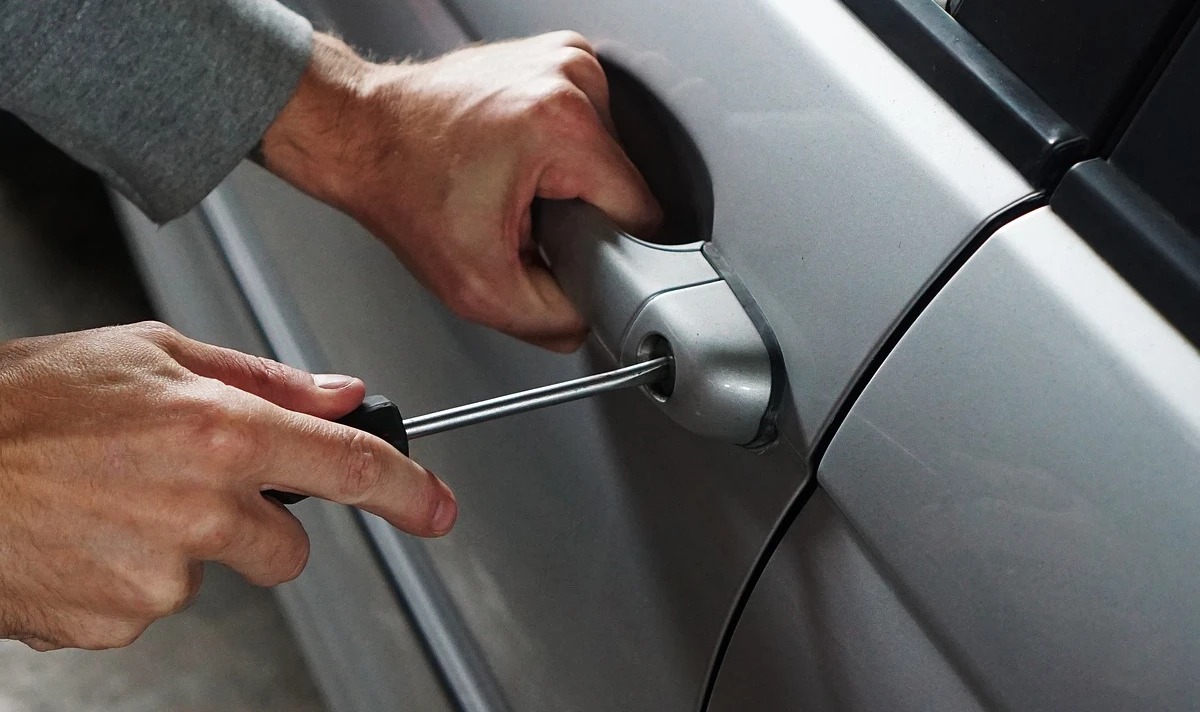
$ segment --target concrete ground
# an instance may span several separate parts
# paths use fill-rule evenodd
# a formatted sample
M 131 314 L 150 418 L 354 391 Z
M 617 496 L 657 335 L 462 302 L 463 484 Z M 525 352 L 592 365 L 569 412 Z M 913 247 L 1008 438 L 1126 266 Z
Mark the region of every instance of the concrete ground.
M 194 605 L 183 613 L 155 624 L 141 639 L 126 649 L 101 652 L 67 651 L 36 654 L 18 642 L 0 641 L 0 712 L 321 712 L 323 704 L 270 591 L 251 587 L 235 574 L 214 564 L 206 573 L 204 589 Z M 9 117 L 0 114 L 0 340 L 153 318 L 97 180 L 51 149 Z

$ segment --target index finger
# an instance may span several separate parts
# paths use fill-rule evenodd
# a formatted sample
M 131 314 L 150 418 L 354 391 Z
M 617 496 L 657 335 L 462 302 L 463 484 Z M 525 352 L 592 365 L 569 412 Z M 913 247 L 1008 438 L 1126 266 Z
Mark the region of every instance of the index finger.
M 333 422 L 279 408 L 274 408 L 265 426 L 269 429 L 252 484 L 260 491 L 271 489 L 294 492 L 353 506 L 382 517 L 398 529 L 419 536 L 442 536 L 451 529 L 457 516 L 456 502 L 450 489 L 434 475 L 379 438 L 366 432 Z

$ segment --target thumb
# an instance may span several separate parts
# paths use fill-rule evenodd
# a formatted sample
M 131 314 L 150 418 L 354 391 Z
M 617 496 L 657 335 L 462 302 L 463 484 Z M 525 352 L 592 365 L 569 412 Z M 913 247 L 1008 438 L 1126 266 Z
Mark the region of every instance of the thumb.
M 312 374 L 272 360 L 221 347 L 210 345 L 182 337 L 179 341 L 167 347 L 168 352 L 180 364 L 197 375 L 214 379 L 262 398 L 286 409 L 326 419 L 338 418 L 348 413 L 361 403 L 365 395 L 365 387 L 362 381 L 353 377 L 335 374 Z

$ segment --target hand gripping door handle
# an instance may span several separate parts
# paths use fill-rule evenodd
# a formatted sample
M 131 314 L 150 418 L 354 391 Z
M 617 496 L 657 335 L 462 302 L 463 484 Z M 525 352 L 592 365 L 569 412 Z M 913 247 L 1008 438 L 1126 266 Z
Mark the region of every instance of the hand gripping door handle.
M 596 339 L 620 365 L 627 365 L 665 355 L 673 356 L 675 372 L 670 388 L 649 387 L 642 390 L 676 423 L 699 435 L 746 447 L 760 447 L 772 441 L 781 385 L 767 342 L 730 286 L 705 255 L 702 242 L 670 247 L 641 241 L 617 229 L 600 211 L 579 201 L 547 201 L 538 208 L 535 229 L 541 249 L 558 282 L 591 324 Z

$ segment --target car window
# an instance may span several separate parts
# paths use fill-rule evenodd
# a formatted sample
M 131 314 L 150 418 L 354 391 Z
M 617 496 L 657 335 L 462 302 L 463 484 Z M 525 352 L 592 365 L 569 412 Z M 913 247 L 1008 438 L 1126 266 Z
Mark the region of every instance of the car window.
M 990 0 L 956 0 L 948 8 L 956 20 L 1061 115 L 1097 145 L 1102 145 L 1121 120 L 1122 112 L 1141 87 L 1146 75 L 1179 31 L 1184 17 L 1195 4 L 1189 0 Z
M 1200 31 L 1193 29 L 1132 118 L 1128 130 L 1124 132 L 1111 155 L 1112 163 L 1134 181 L 1187 229 L 1200 236 L 1200 145 L 1200 57 Z
M 1072 168 L 1051 200 L 1050 204 L 1095 250 L 1190 340 L 1200 346 L 1200 278 L 1200 169 L 1200 136 L 1194 128 L 1200 124 L 1200 30 L 1194 28 L 1146 93 L 1146 98 L 1133 113 L 1127 129 L 1120 133 L 1110 154 Z

